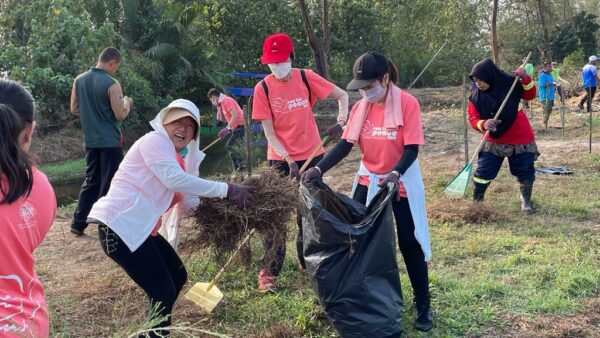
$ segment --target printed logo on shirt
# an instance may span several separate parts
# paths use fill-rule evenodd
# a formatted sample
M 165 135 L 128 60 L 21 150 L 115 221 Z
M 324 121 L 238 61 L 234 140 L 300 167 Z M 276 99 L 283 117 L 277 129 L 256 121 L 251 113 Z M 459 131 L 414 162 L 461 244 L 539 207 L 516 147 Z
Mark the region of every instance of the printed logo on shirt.
M 287 98 L 282 98 L 278 97 L 273 99 L 271 103 L 272 108 L 274 113 L 280 114 L 284 114 L 290 112 L 300 109 L 304 109 L 309 108 L 309 100 L 304 98 L 300 97 L 293 99 L 288 100 Z
M 36 218 L 35 219 L 36 211 L 36 210 L 34 206 L 29 202 L 24 202 L 21 206 L 19 210 L 19 214 L 21 218 L 22 222 L 22 223 L 18 225 L 21 230 L 32 227 L 37 225 Z
M 31 335 L 35 331 L 27 323 L 34 319 L 41 305 L 37 300 L 33 298 L 35 284 L 33 278 L 26 286 L 19 276 L 15 274 L 9 275 L 0 275 L 0 290 L 4 290 L 13 293 L 0 294 L 0 308 L 2 308 L 4 313 L 0 318 L 0 332 L 8 333 L 12 332 L 16 334 L 25 334 L 32 337 L 37 335 Z M 24 307 L 24 304 L 32 304 L 36 307 L 32 308 L 30 314 L 25 314 L 29 310 Z
M 397 130 L 388 131 L 386 128 L 373 126 L 370 120 L 366 120 L 361 130 L 361 137 L 367 139 L 393 140 L 396 140 L 397 136 Z

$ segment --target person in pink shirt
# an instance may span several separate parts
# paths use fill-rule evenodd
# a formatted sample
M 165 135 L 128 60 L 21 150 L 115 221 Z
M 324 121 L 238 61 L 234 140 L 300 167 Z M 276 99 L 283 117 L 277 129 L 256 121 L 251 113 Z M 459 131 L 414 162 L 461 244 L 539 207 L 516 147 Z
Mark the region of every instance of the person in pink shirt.
M 239 144 L 243 141 L 245 129 L 244 128 L 244 117 L 242 108 L 238 104 L 232 97 L 227 96 L 217 89 L 211 88 L 208 92 L 208 97 L 211 102 L 217 109 L 217 115 L 225 119 L 227 123 L 226 127 L 221 130 L 217 135 L 223 140 L 227 139 L 226 146 L 233 164 L 234 170 L 241 171 L 245 169 L 245 166 L 243 158 L 239 151 Z
M 359 90 L 363 98 L 354 105 L 341 141 L 314 167 L 306 171 L 301 178 L 303 184 L 319 178 L 327 171 L 348 155 L 355 143 L 359 146 L 361 155 L 360 167 L 355 179 L 352 198 L 367 205 L 381 186 L 390 183 L 398 184 L 398 196 L 392 203 L 399 245 L 413 289 L 414 299 L 417 315 L 415 328 L 420 331 L 430 331 L 433 327 L 433 318 L 430 306 L 430 299 L 427 263 L 431 256 L 428 225 L 425 208 L 425 192 L 417 158 L 419 146 L 424 144 L 424 137 L 420 106 L 416 98 L 396 86 L 398 75 L 395 65 L 379 52 L 367 52 L 357 59 L 353 68 L 354 79 L 347 86 L 348 90 Z
M 35 127 L 33 96 L 19 84 L 12 81 L 0 80 L 0 146 L 0 320 L 0 337 L 10 338 L 23 337 L 45 338 L 49 336 L 49 318 L 42 285 L 34 269 L 35 261 L 33 253 L 43 240 L 50 228 L 56 214 L 56 201 L 54 192 L 46 176 L 31 163 L 28 153 Z
M 323 136 L 328 135 L 332 138 L 340 134 L 347 118 L 348 108 L 348 97 L 347 93 L 311 70 L 292 68 L 292 60 L 294 56 L 294 47 L 290 37 L 282 33 L 277 33 L 267 37 L 263 45 L 262 63 L 269 66 L 271 73 L 255 86 L 252 110 L 252 118 L 261 121 L 268 144 L 267 158 L 269 165 L 275 168 L 285 175 L 298 179 L 300 175 L 299 170 L 314 151 L 316 156 L 307 166 L 311 167 L 321 159 L 324 152 L 312 108 L 317 98 L 324 99 L 330 96 L 338 101 L 338 111 L 337 122 L 326 131 Z M 265 251 L 278 246 L 276 258 L 270 266 L 263 266 L 259 273 L 258 280 L 259 291 L 266 291 L 274 288 L 276 278 L 279 274 L 285 257 L 285 243 L 272 243 L 269 238 L 264 240 Z M 302 229 L 301 218 L 298 214 L 297 221 L 298 226 L 297 251 L 301 270 L 306 269 L 303 256 Z

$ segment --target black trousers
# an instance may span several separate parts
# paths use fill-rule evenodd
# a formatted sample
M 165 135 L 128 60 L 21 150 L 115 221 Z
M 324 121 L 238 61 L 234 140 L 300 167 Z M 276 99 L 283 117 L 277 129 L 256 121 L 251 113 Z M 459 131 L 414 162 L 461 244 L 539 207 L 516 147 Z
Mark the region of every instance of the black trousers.
M 119 236 L 107 227 L 100 224 L 98 231 L 99 238 L 102 248 L 106 255 L 118 264 L 138 286 L 142 288 L 148 296 L 150 301 L 150 314 L 156 317 L 167 317 L 152 328 L 160 328 L 170 326 L 172 308 L 181 290 L 187 279 L 187 272 L 183 263 L 171 245 L 160 235 L 148 237 L 138 249 L 132 253 Z M 169 334 L 169 330 L 158 330 L 151 333 L 147 337 L 162 337 Z
M 395 219 L 399 248 L 402 254 L 411 284 L 413 289 L 414 301 L 418 304 L 429 304 L 430 299 L 427 262 L 425 260 L 424 254 L 414 234 L 415 228 L 407 198 L 401 198 L 400 201 L 393 200 L 392 206 Z M 368 187 L 362 185 L 358 185 L 353 196 L 354 200 L 364 204 L 366 203 Z
M 72 221 L 71 228 L 82 231 L 88 226 L 87 221 L 88 215 L 94 203 L 101 197 L 107 194 L 112 179 L 120 164 L 123 159 L 123 151 L 121 147 L 113 148 L 86 148 L 86 160 L 87 166 L 85 179 L 81 188 L 77 204 Z
M 592 109 L 592 101 L 594 96 L 596 92 L 597 87 L 587 87 L 589 88 L 584 88 L 586 92 L 586 94 L 581 100 L 579 104 L 581 107 L 586 101 L 587 103 L 587 110 L 589 113 Z
M 286 247 L 285 243 L 274 243 L 270 238 L 263 238 L 263 244 L 265 253 L 273 248 L 273 246 L 277 246 L 275 258 L 269 266 L 264 266 L 269 269 L 269 271 L 272 276 L 278 276 L 283 265 L 286 253 Z M 303 254 L 302 223 L 302 219 L 298 210 L 296 218 L 297 220 L 298 233 L 296 239 L 297 257 L 302 268 L 306 268 Z M 268 162 L 269 166 L 273 167 L 282 173 L 282 175 L 289 175 L 289 167 L 287 162 L 276 160 L 269 160 Z M 313 159 L 305 170 L 315 166 L 323 157 L 322 154 L 313 158 Z M 302 161 L 295 161 L 299 168 L 303 166 L 306 160 Z
M 242 151 L 245 130 L 243 126 L 238 126 L 232 133 L 226 143 L 226 147 L 233 164 L 233 169 L 237 171 L 245 170 L 245 164 Z

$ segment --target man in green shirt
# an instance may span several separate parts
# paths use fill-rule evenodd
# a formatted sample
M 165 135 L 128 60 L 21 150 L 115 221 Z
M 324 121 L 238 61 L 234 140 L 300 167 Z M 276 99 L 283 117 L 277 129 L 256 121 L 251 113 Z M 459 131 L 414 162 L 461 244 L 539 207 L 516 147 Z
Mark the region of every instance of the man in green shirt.
M 80 192 L 78 202 L 71 226 L 71 232 L 79 236 L 84 234 L 84 230 L 87 226 L 87 218 L 93 204 L 101 197 L 107 193 L 113 176 L 123 158 L 123 140 L 121 132 L 121 123 L 128 115 L 133 104 L 132 99 L 123 95 L 120 83 L 113 77 L 120 66 L 120 53 L 115 47 L 107 47 L 101 53 L 96 66 L 78 76 L 74 81 L 71 94 L 70 111 L 80 117 L 86 151 L 86 160 L 87 166 L 85 179 Z

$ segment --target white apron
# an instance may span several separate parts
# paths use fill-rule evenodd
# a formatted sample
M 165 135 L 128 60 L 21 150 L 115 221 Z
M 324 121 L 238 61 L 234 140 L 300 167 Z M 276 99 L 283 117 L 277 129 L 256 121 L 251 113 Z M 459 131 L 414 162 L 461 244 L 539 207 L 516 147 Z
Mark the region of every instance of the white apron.
M 418 160 L 415 160 L 414 162 L 399 179 L 402 183 L 406 191 L 410 209 L 415 227 L 415 237 L 420 245 L 425 257 L 425 261 L 429 261 L 431 257 L 431 251 L 429 229 L 425 206 L 425 190 L 419 167 Z M 378 183 L 385 175 L 379 175 L 369 172 L 362 162 L 355 177 L 352 190 L 352 196 L 358 186 L 359 176 L 368 176 L 370 183 L 368 188 L 366 204 L 367 206 L 379 190 Z

